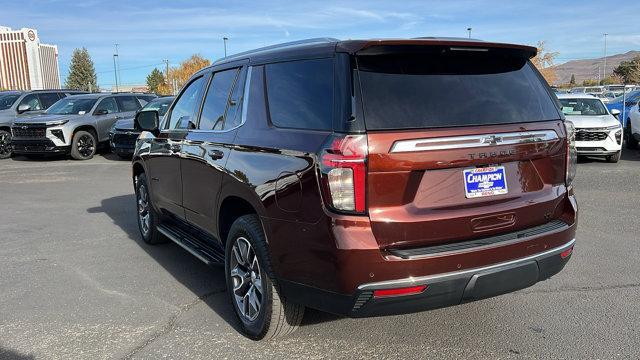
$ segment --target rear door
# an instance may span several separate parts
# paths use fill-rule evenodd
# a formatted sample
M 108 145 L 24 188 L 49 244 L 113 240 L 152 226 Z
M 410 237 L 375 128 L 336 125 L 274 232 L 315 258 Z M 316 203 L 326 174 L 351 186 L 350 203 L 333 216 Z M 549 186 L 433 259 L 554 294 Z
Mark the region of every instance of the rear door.
M 507 51 L 468 51 L 434 46 L 417 52 L 361 56 L 357 57 L 362 107 L 368 135 L 369 158 L 368 167 L 368 210 L 374 233 L 381 247 L 408 247 L 436 245 L 512 231 L 545 223 L 552 219 L 564 193 L 565 157 L 564 130 L 560 115 L 547 87 L 527 59 Z
M 232 68 L 215 72 L 207 90 L 200 116 L 198 130 L 189 132 L 184 142 L 182 151 L 183 197 L 183 204 L 187 220 L 212 234 L 216 233 L 217 226 L 216 207 L 226 164 L 236 135 L 236 130 L 241 122 L 241 106 L 246 73 L 246 68 Z

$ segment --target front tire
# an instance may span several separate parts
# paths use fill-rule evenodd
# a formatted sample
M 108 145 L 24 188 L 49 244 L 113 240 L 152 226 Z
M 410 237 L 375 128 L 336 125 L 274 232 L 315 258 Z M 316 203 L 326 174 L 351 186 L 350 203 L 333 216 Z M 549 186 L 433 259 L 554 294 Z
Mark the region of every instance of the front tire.
M 247 336 L 255 340 L 266 340 L 287 335 L 295 331 L 301 322 L 304 312 L 304 306 L 287 302 L 278 292 L 276 281 L 271 266 L 265 238 L 259 217 L 255 215 L 246 215 L 237 219 L 233 224 L 230 229 L 225 248 L 225 270 L 228 293 L 236 313 Z
M 12 154 L 11 139 L 11 133 L 5 130 L 0 130 L 0 159 L 5 159 L 10 158 Z
M 146 176 L 143 172 L 134 179 L 137 209 L 137 216 L 139 228 L 142 238 L 145 243 L 153 245 L 163 243 L 167 241 L 162 234 L 161 235 L 157 229 L 159 222 L 159 217 L 152 205 Z
M 621 151 L 619 151 L 613 155 L 606 156 L 606 161 L 610 163 L 617 163 L 619 160 L 621 156 Z
M 95 155 L 97 147 L 97 142 L 96 135 L 92 132 L 82 130 L 75 133 L 72 141 L 71 154 L 72 158 L 78 160 L 89 160 Z

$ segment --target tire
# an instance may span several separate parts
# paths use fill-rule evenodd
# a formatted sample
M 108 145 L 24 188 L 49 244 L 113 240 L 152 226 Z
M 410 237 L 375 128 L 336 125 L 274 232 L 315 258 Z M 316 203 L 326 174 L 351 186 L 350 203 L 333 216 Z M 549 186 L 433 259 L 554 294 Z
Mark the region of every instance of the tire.
M 95 154 L 97 149 L 97 141 L 96 136 L 93 132 L 81 130 L 75 133 L 73 137 L 71 151 L 71 155 L 73 159 L 80 160 L 88 160 L 92 158 Z
M 637 149 L 639 144 L 638 140 L 633 136 L 633 131 L 631 126 L 630 119 L 627 119 L 627 124 L 625 128 L 625 135 L 626 133 L 625 139 L 626 147 L 629 149 Z
M 5 159 L 10 158 L 12 154 L 11 139 L 11 133 L 5 130 L 0 130 L 0 159 Z
M 619 151 L 613 155 L 606 156 L 606 161 L 610 163 L 617 163 L 619 160 L 621 155 L 621 151 Z
M 152 205 L 148 189 L 149 189 L 146 176 L 143 172 L 134 179 L 136 199 L 136 204 L 138 225 L 142 238 L 145 243 L 153 245 L 167 242 L 167 239 L 163 235 L 158 232 L 157 228 L 159 224 L 159 217 Z
M 276 280 L 270 264 L 270 258 L 260 220 L 257 215 L 246 215 L 237 219 L 232 225 L 227 238 L 225 249 L 225 274 L 229 298 L 247 336 L 255 340 L 267 340 L 287 336 L 297 329 L 301 322 L 304 314 L 304 306 L 288 302 L 279 294 Z M 256 308 L 250 300 L 253 291 L 253 298 L 259 303 Z

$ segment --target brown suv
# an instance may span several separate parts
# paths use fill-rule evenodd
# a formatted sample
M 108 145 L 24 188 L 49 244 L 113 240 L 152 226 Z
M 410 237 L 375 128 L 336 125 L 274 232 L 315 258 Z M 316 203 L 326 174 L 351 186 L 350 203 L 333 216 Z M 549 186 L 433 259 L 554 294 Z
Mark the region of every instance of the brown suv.
M 141 234 L 148 244 L 171 239 L 208 264 L 224 263 L 230 299 L 247 334 L 256 340 L 289 333 L 301 322 L 304 306 L 353 317 L 406 313 L 463 303 L 523 289 L 560 272 L 570 258 L 575 240 L 577 207 L 571 184 L 576 171 L 572 124 L 564 120 L 554 95 L 529 60 L 537 52 L 533 47 L 457 39 L 424 38 L 401 40 L 354 40 L 316 39 L 269 47 L 225 58 L 197 73 L 185 86 L 161 122 L 154 110 L 138 113 L 135 123 L 141 134 L 132 163 Z

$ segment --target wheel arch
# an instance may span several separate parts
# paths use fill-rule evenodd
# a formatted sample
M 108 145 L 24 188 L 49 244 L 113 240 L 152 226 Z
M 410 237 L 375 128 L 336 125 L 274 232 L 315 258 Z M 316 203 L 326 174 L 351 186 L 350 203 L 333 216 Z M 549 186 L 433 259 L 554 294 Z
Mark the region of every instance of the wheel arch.
M 217 215 L 217 223 L 218 237 L 224 245 L 226 242 L 228 233 L 234 221 L 240 217 L 246 215 L 255 214 L 260 217 L 265 236 L 268 240 L 268 232 L 266 228 L 266 225 L 263 219 L 264 209 L 261 203 L 257 202 L 253 199 L 248 199 L 247 197 L 237 193 L 232 194 L 228 194 L 220 200 Z
M 92 125 L 86 124 L 78 126 L 72 131 L 72 133 L 71 142 L 74 138 L 76 133 L 80 131 L 88 131 L 93 133 L 96 138 L 96 142 L 99 142 L 98 135 L 96 128 Z

